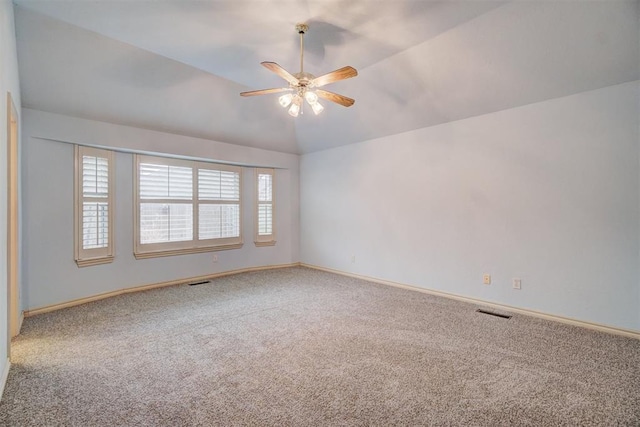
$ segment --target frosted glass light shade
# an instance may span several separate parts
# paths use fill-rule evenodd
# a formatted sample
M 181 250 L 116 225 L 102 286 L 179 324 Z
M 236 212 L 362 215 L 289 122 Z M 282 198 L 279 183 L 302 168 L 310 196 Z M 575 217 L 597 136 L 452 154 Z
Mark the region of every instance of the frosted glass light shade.
M 310 105 L 311 105 L 315 104 L 318 100 L 318 97 L 314 92 L 308 91 L 305 94 L 305 98 Z
M 291 116 L 296 117 L 299 115 L 300 109 L 300 105 L 296 104 L 297 103 L 292 103 L 290 108 L 288 112 Z
M 316 115 L 320 114 L 324 109 L 324 108 L 320 103 L 316 101 L 316 102 L 311 105 L 311 106 L 313 110 Z
M 279 102 L 282 107 L 285 108 L 289 106 L 291 104 L 293 96 L 292 94 L 286 94 L 279 97 Z

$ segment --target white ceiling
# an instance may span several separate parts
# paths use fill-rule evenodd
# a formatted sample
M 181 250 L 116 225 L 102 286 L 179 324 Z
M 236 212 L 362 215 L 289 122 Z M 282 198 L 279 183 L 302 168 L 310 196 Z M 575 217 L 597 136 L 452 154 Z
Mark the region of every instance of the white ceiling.
M 41 110 L 290 153 L 306 153 L 488 113 L 633 80 L 640 79 L 640 1 L 448 1 L 372 0 L 210 1 L 16 0 L 16 27 L 23 106 Z M 349 64 L 359 70 L 359 77 L 329 85 L 327 89 L 357 99 L 351 109 L 324 101 L 326 109 L 321 115 L 306 114 L 295 119 L 277 105 L 277 94 L 241 99 L 240 91 L 286 86 L 284 81 L 259 65 L 261 61 L 275 61 L 293 73 L 299 70 L 299 40 L 294 28 L 296 22 L 307 22 L 311 27 L 305 39 L 305 70 L 319 75 Z

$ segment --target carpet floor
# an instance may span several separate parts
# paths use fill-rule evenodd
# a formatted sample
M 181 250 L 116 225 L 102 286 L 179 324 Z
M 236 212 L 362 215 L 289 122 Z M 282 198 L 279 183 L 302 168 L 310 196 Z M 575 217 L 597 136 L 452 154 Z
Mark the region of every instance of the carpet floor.
M 509 320 L 476 312 L 475 305 L 298 267 L 226 276 L 198 286 L 183 285 L 124 295 L 25 319 L 21 334 L 13 343 L 13 362 L 0 406 L 1 426 L 353 426 L 425 425 L 474 426 L 640 426 L 640 341 L 516 314 Z

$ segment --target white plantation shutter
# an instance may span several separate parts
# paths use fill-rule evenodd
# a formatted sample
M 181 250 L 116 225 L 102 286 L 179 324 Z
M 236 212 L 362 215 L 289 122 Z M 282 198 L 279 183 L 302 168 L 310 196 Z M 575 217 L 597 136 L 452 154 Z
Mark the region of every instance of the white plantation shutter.
M 259 236 L 272 235 L 273 231 L 272 223 L 273 219 L 272 214 L 272 208 L 271 204 L 262 203 L 258 205 L 258 232 Z
M 112 261 L 113 256 L 112 229 L 113 220 L 112 205 L 112 175 L 113 153 L 107 150 L 76 146 L 75 150 L 76 162 L 76 206 L 75 211 L 76 233 L 76 252 L 75 259 L 79 266 L 98 264 Z
M 109 242 L 109 238 L 108 234 L 109 228 L 108 220 L 109 216 L 109 205 L 108 201 L 109 191 L 109 177 L 108 158 L 104 157 L 90 156 L 82 154 L 82 192 L 83 200 L 82 223 L 83 232 L 82 249 L 91 249 L 108 247 Z
M 240 237 L 240 170 L 219 170 L 198 168 L 199 219 L 199 240 L 235 238 Z
M 137 182 L 136 189 L 136 223 L 138 227 L 136 234 L 136 248 L 135 253 L 137 257 L 149 257 L 228 248 L 241 244 L 240 207 L 240 168 L 192 161 L 136 155 Z
M 149 164 L 150 163 L 140 163 L 140 199 L 168 199 L 191 200 L 193 192 L 193 175 L 191 167 Z
M 166 203 L 140 203 L 140 240 L 142 244 L 169 242 L 189 241 L 193 239 L 193 208 L 191 204 Z
M 274 209 L 274 169 L 256 169 L 256 222 L 255 226 L 256 230 L 255 241 L 256 245 L 270 245 L 275 244 Z
M 140 243 L 144 244 L 189 241 L 193 240 L 193 208 L 192 204 L 193 186 L 193 172 L 191 167 L 149 163 L 139 163 L 139 197 Z
M 108 234 L 109 230 L 108 220 L 109 216 L 109 210 L 108 203 L 104 202 L 87 202 L 83 202 L 82 217 L 82 250 L 90 249 L 103 248 L 108 247 L 109 242 L 109 238 Z
M 272 189 L 273 175 L 266 173 L 258 173 L 258 235 L 272 235 Z

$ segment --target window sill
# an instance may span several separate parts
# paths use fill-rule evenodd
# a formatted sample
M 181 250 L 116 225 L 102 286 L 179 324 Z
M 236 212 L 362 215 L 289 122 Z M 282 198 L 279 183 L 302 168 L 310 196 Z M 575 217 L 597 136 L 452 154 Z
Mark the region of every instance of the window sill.
M 81 259 L 75 260 L 76 264 L 80 267 L 84 267 L 103 264 L 112 263 L 114 259 L 112 255 L 107 257 L 94 258 L 86 259 Z
M 260 247 L 273 246 L 277 243 L 276 242 L 275 240 L 271 241 L 255 241 L 255 246 Z
M 134 253 L 135 259 L 146 259 L 160 257 L 173 256 L 208 252 L 212 252 L 224 250 L 239 249 L 243 247 L 243 243 L 238 243 L 234 244 L 222 245 L 217 246 L 196 248 L 180 249 L 146 252 L 140 252 Z

